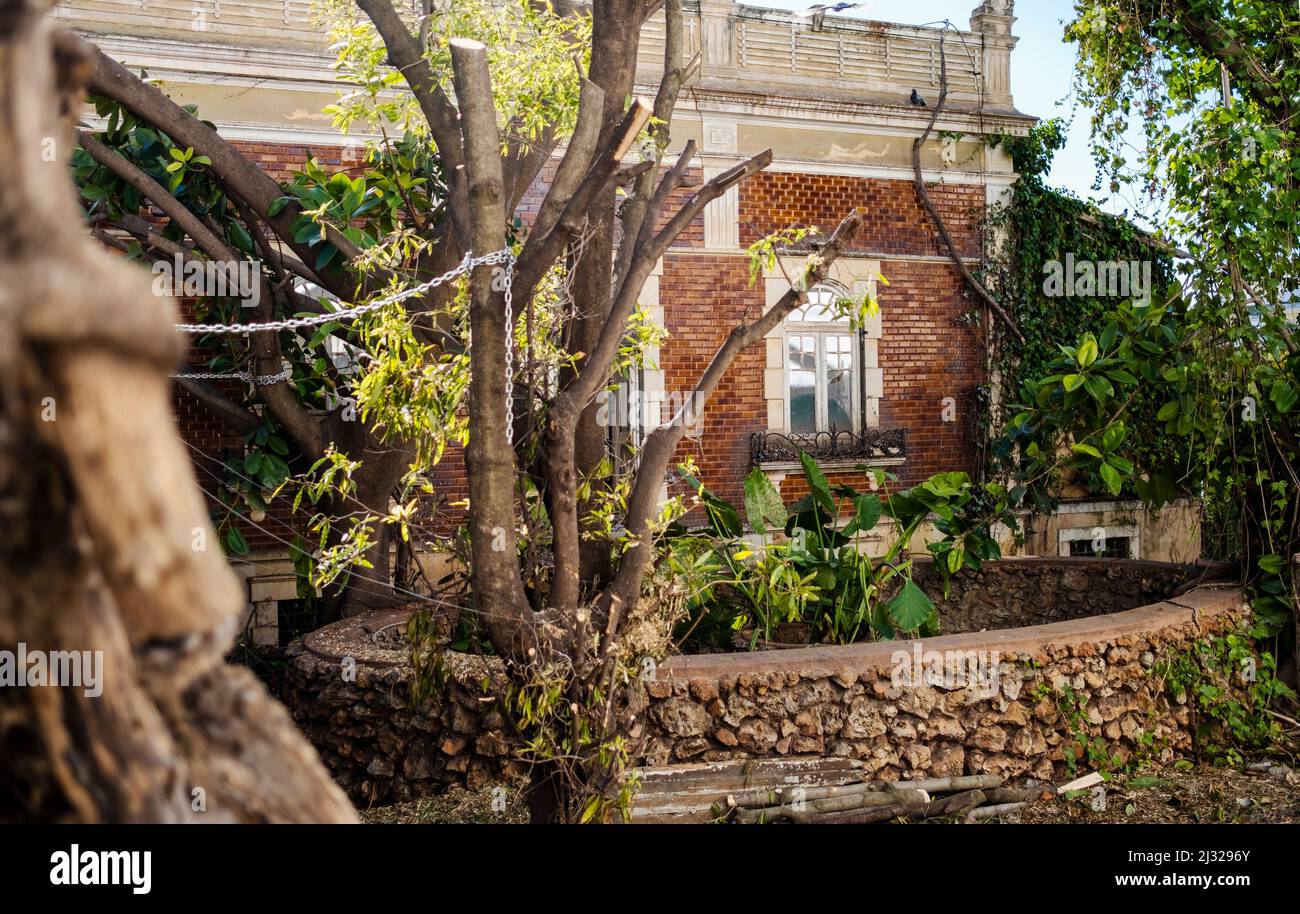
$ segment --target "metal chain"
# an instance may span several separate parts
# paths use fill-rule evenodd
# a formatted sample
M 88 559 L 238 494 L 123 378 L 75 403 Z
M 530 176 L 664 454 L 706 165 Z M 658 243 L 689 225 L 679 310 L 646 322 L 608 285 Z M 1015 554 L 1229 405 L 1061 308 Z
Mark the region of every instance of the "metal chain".
M 514 254 L 507 248 L 474 259 L 468 252 L 455 268 L 426 282 L 397 294 L 345 310 L 307 317 L 253 324 L 177 324 L 176 329 L 182 333 L 199 334 L 236 334 L 293 330 L 337 321 L 350 320 L 393 303 L 418 295 L 483 265 L 504 264 L 503 286 L 505 310 L 505 389 L 506 435 L 508 443 L 513 443 L 513 369 L 514 355 L 513 282 Z M 175 374 L 171 377 L 199 380 L 235 379 L 253 383 L 258 386 L 267 386 L 291 378 L 291 366 L 274 375 L 255 375 L 250 372 Z
M 474 259 L 468 253 L 456 267 L 441 275 L 402 292 L 348 309 L 305 317 L 251 324 L 177 324 L 176 329 L 180 332 L 190 334 L 221 334 L 226 335 L 293 330 L 322 325 L 330 322 L 351 320 L 362 315 L 421 294 L 435 287 L 450 281 L 480 265 L 504 263 L 513 265 L 513 253 L 507 249 L 503 249 Z
M 514 330 L 512 289 L 514 261 L 512 256 L 505 267 L 504 284 L 505 324 L 505 407 L 506 417 L 505 430 L 508 443 L 513 444 L 513 366 Z
M 274 375 L 257 375 L 251 372 L 244 371 L 221 373 L 209 372 L 187 373 L 179 373 L 171 375 L 172 378 L 198 380 L 223 380 L 227 379 L 240 380 L 253 383 L 257 386 L 269 386 L 279 382 L 289 380 L 292 376 L 292 366 L 287 366 Z

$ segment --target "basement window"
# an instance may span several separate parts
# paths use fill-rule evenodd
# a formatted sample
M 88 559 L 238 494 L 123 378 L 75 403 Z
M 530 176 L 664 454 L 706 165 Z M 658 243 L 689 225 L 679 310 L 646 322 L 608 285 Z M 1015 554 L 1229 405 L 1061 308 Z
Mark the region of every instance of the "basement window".
M 1139 558 L 1138 532 L 1134 525 L 1121 526 L 1099 526 L 1062 529 L 1058 535 L 1059 548 L 1058 555 L 1065 557 L 1089 557 L 1131 559 Z

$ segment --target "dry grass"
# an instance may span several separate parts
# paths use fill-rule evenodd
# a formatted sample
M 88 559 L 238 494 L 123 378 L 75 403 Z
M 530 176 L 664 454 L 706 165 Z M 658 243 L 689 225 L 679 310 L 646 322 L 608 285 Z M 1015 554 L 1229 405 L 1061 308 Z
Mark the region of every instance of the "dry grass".
M 1025 823 L 1164 823 L 1183 824 L 1214 823 L 1300 823 L 1300 773 L 1293 771 L 1289 779 L 1279 779 L 1265 773 L 1202 764 L 1193 766 L 1155 766 L 1136 775 L 1114 779 L 1105 785 L 1105 809 L 1094 809 L 1092 797 L 1062 798 L 1026 807 L 1015 815 L 1014 821 Z
M 441 794 L 402 803 L 362 810 L 358 813 L 366 824 L 522 824 L 528 822 L 528 812 L 518 788 L 489 785 L 473 791 L 455 787 Z M 501 801 L 499 797 L 504 798 L 505 810 L 501 811 Z

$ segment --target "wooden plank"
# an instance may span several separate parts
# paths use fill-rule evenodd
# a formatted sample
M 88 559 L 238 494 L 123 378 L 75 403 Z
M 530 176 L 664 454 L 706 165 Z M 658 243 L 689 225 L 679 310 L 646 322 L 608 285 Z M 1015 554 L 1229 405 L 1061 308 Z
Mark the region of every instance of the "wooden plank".
M 638 769 L 640 788 L 633 802 L 632 821 L 639 823 L 703 823 L 711 821 L 713 806 L 725 807 L 727 796 L 743 790 L 827 786 L 837 786 L 862 780 L 861 761 L 843 758 L 797 757 L 784 759 L 761 759 L 687 764 Z

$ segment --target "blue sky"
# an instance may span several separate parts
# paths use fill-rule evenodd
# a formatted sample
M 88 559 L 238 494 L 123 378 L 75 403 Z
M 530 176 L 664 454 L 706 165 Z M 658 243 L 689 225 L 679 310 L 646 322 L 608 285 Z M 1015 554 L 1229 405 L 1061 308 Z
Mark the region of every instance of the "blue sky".
M 1062 38 L 1064 23 L 1072 16 L 1072 0 L 1021 0 L 1015 4 L 1016 21 L 1012 31 L 1020 39 L 1012 58 L 1012 89 L 1017 109 L 1044 118 L 1060 115 L 1069 118 L 1072 112 L 1071 95 L 1075 49 Z M 980 5 L 978 0 L 868 0 L 863 7 L 841 15 L 917 25 L 949 19 L 959 28 L 969 28 L 970 13 Z M 1050 177 L 1051 183 L 1071 190 L 1084 198 L 1097 196 L 1091 189 L 1096 172 L 1088 147 L 1088 110 L 1080 109 L 1074 115 L 1067 146 L 1057 154 Z M 815 0 L 748 0 L 755 5 L 779 9 L 804 10 Z M 1118 200 L 1116 205 L 1103 207 L 1111 210 L 1122 208 L 1123 202 Z

